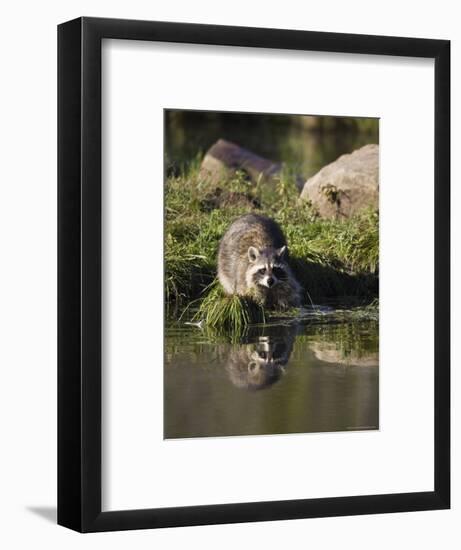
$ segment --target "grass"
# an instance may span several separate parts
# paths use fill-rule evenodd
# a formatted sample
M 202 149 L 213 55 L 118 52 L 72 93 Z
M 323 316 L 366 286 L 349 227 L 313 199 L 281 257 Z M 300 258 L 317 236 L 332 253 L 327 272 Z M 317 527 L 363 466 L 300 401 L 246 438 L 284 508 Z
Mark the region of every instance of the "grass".
M 206 326 L 210 329 L 218 332 L 228 332 L 232 334 L 241 334 L 249 324 L 264 323 L 266 319 L 264 309 L 250 298 L 233 295 L 226 295 L 223 291 L 218 281 L 216 279 L 209 290 L 206 294 L 193 318 L 196 321 L 203 320 Z
M 317 303 L 326 297 L 359 296 L 370 301 L 378 295 L 379 220 L 377 212 L 367 211 L 346 221 L 324 220 L 319 218 L 309 203 L 300 201 L 294 175 L 285 170 L 274 184 L 249 182 L 242 172 L 216 186 L 201 178 L 199 168 L 201 159 L 197 160 L 177 174 L 166 178 L 165 193 L 165 294 L 168 313 L 177 317 L 193 300 L 200 300 L 199 313 L 209 326 L 237 329 L 250 322 L 261 322 L 264 312 L 249 299 L 235 296 L 225 296 L 218 283 L 214 282 L 217 269 L 217 253 L 219 242 L 225 231 L 236 218 L 251 211 L 263 213 L 279 222 L 287 238 L 293 270 L 305 290 L 304 301 L 309 304 L 309 296 Z M 254 204 L 261 206 L 254 211 Z

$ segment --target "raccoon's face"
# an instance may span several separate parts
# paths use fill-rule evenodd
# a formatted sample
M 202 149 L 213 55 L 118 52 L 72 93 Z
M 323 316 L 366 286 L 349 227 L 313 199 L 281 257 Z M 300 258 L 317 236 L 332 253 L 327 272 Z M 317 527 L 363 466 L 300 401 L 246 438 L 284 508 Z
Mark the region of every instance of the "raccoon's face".
M 285 259 L 287 254 L 287 247 L 284 246 L 279 249 L 266 249 L 260 250 L 255 247 L 249 247 L 248 252 L 249 266 L 247 274 L 247 282 L 249 286 L 258 285 L 262 287 L 271 288 L 282 282 L 288 278 L 288 266 Z
M 259 343 L 255 345 L 254 349 L 250 354 L 250 361 L 248 365 L 248 371 L 257 370 L 261 368 L 266 368 L 271 366 L 278 367 L 285 365 L 287 363 L 289 356 L 289 352 L 288 347 L 285 341 L 276 341 L 272 342 L 267 338 L 261 337 Z

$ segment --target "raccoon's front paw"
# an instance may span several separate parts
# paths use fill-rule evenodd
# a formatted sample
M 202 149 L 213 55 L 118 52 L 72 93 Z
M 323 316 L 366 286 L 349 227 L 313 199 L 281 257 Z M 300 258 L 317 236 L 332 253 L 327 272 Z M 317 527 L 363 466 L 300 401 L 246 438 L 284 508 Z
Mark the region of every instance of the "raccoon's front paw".
M 259 293 L 257 289 L 250 289 L 245 295 L 244 297 L 250 300 L 263 307 L 267 306 L 266 305 L 266 298 L 267 298 L 265 294 L 260 292 Z

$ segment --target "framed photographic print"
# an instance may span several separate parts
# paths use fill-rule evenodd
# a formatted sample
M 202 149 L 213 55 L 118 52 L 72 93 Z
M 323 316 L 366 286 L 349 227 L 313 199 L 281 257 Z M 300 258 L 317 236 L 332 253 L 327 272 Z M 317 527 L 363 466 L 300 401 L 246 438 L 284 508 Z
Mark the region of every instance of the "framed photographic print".
M 450 217 L 450 41 L 253 28 L 89 18 L 80 18 L 58 26 L 58 266 L 58 524 L 83 532 L 443 509 L 450 507 L 449 221 Z

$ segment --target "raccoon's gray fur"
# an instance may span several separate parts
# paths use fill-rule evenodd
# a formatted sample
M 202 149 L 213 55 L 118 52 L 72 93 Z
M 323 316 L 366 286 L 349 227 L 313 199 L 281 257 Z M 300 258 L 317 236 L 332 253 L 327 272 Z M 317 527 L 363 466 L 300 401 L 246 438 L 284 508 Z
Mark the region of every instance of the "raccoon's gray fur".
M 237 219 L 229 228 L 221 240 L 218 256 L 218 277 L 226 293 L 252 297 L 264 306 L 270 308 L 283 309 L 299 306 L 300 302 L 301 287 L 295 278 L 288 264 L 288 251 L 286 241 L 281 229 L 275 221 L 267 217 L 255 214 L 248 214 Z

